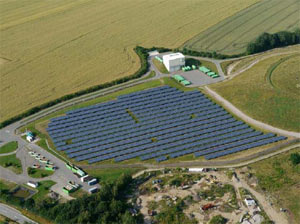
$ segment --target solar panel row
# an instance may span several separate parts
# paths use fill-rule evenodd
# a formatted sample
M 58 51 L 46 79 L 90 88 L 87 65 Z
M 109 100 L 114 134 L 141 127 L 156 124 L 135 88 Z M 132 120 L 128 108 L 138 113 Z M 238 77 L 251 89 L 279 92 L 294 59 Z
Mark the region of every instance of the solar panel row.
M 220 126 L 207 129 L 198 130 L 195 128 L 190 129 L 190 132 L 184 134 L 184 132 L 176 134 L 172 133 L 165 135 L 159 137 L 157 142 L 151 142 L 147 144 L 143 140 L 137 145 L 135 140 L 133 144 L 123 145 L 115 148 L 104 146 L 105 147 L 95 149 L 91 149 L 87 152 L 88 151 L 83 151 L 69 155 L 71 157 L 77 157 L 82 155 L 81 160 L 90 158 L 110 153 L 113 153 L 118 151 L 122 151 L 122 153 L 127 153 L 123 150 L 129 149 L 135 147 L 139 147 L 139 149 L 145 149 L 153 147 L 156 147 L 177 141 L 185 139 L 190 139 L 196 136 L 202 135 L 200 139 L 207 138 L 214 136 L 218 134 L 223 134 L 229 131 L 224 129 L 236 126 L 236 128 L 229 129 L 230 131 L 234 130 L 238 130 L 242 129 L 247 128 L 247 125 L 243 125 L 240 123 L 236 122 L 234 123 L 225 124 Z M 92 152 L 96 152 L 98 153 L 88 154 Z M 165 147 L 171 147 L 169 145 Z M 218 132 L 217 130 L 222 130 Z M 242 126 L 237 126 L 237 125 L 241 125 Z M 176 145 L 177 143 L 173 143 Z
M 195 153 L 195 155 L 196 157 L 201 156 L 212 153 L 220 151 L 241 145 L 248 144 L 252 142 L 257 141 L 268 138 L 273 137 L 276 135 L 272 133 L 268 133 L 268 134 L 257 136 L 237 142 L 223 146 L 214 148 L 212 149 L 205 150 Z
M 81 128 L 79 129 L 75 129 L 71 132 L 73 133 L 60 131 L 57 134 L 57 130 L 56 132 L 49 131 L 50 135 L 54 138 L 54 142 L 61 141 L 63 141 L 71 138 L 73 139 L 77 137 L 80 137 L 84 135 L 88 135 L 102 131 L 101 132 L 102 135 L 103 133 L 103 129 L 99 129 L 98 127 L 100 127 L 98 125 L 94 125 L 92 126 L 86 130 Z M 216 105 L 210 105 L 212 106 L 207 105 L 203 105 L 199 104 L 199 108 L 198 110 L 199 112 L 203 111 L 212 110 L 216 108 L 221 108 L 222 110 L 224 109 Z M 170 113 L 171 114 L 167 117 L 174 119 L 176 116 L 178 117 L 181 115 Z M 155 120 L 166 120 L 166 118 L 157 117 Z M 109 124 L 111 125 L 114 123 L 121 123 L 120 121 L 116 121 Z M 72 134 L 78 132 L 81 134 L 75 135 Z M 188 111 L 190 111 L 189 107 L 185 109 Z M 148 123 L 144 122 L 142 123 L 145 125 Z M 92 130 L 96 128 L 98 130 L 94 131 Z M 175 116 L 170 117 L 170 115 L 177 115 Z M 127 125 L 129 124 L 125 124 L 124 126 Z M 96 122 L 92 123 L 95 124 L 95 123 Z M 101 127 L 103 127 L 102 124 Z M 181 113 L 183 112 L 182 110 Z
M 93 108 L 89 108 L 84 110 L 80 110 L 80 109 L 76 112 L 71 113 L 67 112 L 67 116 L 68 115 L 75 117 L 84 115 L 97 112 L 100 111 L 115 110 L 121 107 L 123 107 L 129 105 L 133 105 L 145 102 L 146 103 L 148 103 L 156 101 L 163 98 L 175 98 L 172 96 L 185 97 L 185 94 L 175 90 L 177 89 L 172 89 L 167 92 L 163 92 L 154 96 L 150 97 L 146 99 L 126 100 L 127 101 L 116 100 L 109 102 L 105 103 L 102 105 Z M 190 97 L 195 94 L 200 95 L 202 94 L 194 92 Z M 60 121 L 56 121 L 54 122 L 58 122 Z
M 167 103 L 170 103 L 170 100 L 173 99 L 173 103 L 176 104 L 184 102 L 187 100 L 204 100 L 207 98 L 204 96 L 199 92 L 194 92 L 188 96 L 186 94 L 182 94 L 182 93 L 177 92 L 166 96 L 162 95 L 158 98 L 153 98 L 155 99 L 150 98 L 149 100 L 144 100 L 137 102 L 125 102 L 121 105 L 116 106 L 113 108 L 102 110 L 98 109 L 97 112 L 95 109 L 94 111 L 90 110 L 80 115 L 76 114 L 76 116 L 74 115 L 68 115 L 64 117 L 64 120 L 50 123 L 50 127 L 58 127 L 58 126 L 63 124 L 63 125 L 73 121 L 77 121 L 91 117 L 98 116 L 98 118 L 107 117 L 111 114 L 115 113 L 114 115 L 118 114 L 121 110 L 121 112 L 125 109 L 129 107 L 133 110 L 137 111 L 140 109 L 148 108 L 152 108 L 155 106 L 163 105 Z
M 254 130 L 248 128 L 233 132 L 232 133 L 233 129 L 223 130 L 223 134 L 225 135 L 223 135 L 211 138 L 211 134 L 197 136 L 194 138 L 183 139 L 183 140 L 177 142 L 171 141 L 167 142 L 167 140 L 165 141 L 156 142 L 159 144 L 149 146 L 149 145 L 142 146 L 137 148 L 127 150 L 123 150 L 119 152 L 110 154 L 110 157 L 106 156 L 104 157 L 108 159 L 115 158 L 115 161 L 122 161 L 128 159 L 135 158 L 135 157 L 144 155 L 149 154 L 149 156 L 154 155 L 154 153 L 160 151 L 164 152 L 172 150 L 176 150 L 180 147 L 183 148 L 195 145 L 204 144 L 207 142 L 220 140 L 229 136 L 236 135 L 240 135 Z M 99 158 L 102 162 L 102 157 L 100 157 L 89 160 L 89 163 L 98 162 Z M 244 128 L 246 127 L 242 127 L 240 128 Z M 143 160 L 143 156 L 141 159 Z M 123 155 L 125 156 L 120 156 Z
M 102 114 L 107 114 L 109 115 L 112 113 L 117 113 L 129 107 L 136 108 L 147 105 L 151 105 L 155 103 L 164 102 L 169 99 L 172 98 L 177 98 L 184 97 L 184 95 L 180 93 L 176 92 L 178 93 L 173 93 L 167 96 L 160 96 L 160 98 L 155 98 L 148 101 L 130 102 L 125 102 L 121 105 L 118 105 L 114 107 L 103 110 L 98 109 L 96 110 L 90 110 L 82 114 L 70 115 L 65 116 L 65 119 L 61 121 L 51 123 L 52 127 L 56 127 L 60 125 L 66 124 L 73 121 L 77 121 L 88 117 L 92 117 L 98 114 L 101 118 L 101 114 L 102 116 L 106 116 Z
M 175 153 L 176 152 L 180 153 L 184 151 L 184 150 L 188 150 L 197 147 L 212 143 L 224 144 L 224 141 L 229 138 L 230 138 L 234 141 L 238 139 L 244 138 L 255 135 L 261 134 L 257 132 L 253 132 L 253 129 L 249 128 L 245 128 L 245 129 L 238 130 L 230 129 L 231 130 L 226 132 L 222 135 L 216 136 L 211 138 L 207 138 L 201 141 L 194 142 L 177 146 L 173 148 L 167 148 L 162 150 L 160 149 L 156 150 L 152 153 L 141 157 L 141 160 L 146 160 L 157 157 L 157 156 L 161 155 L 165 155 L 170 153 L 174 153 L 174 154 L 169 155 L 173 158 L 176 158 L 171 156 L 175 154 Z
M 252 148 L 254 148 L 260 146 L 265 145 L 279 141 L 284 140 L 287 138 L 283 136 L 277 136 L 275 137 L 274 137 L 257 142 L 253 142 L 253 143 L 236 147 L 229 150 L 217 152 L 212 154 L 206 155 L 205 154 L 205 159 L 209 160 L 212 159 L 220 157 L 227 155 L 245 150 Z
M 226 116 L 227 112 L 223 111 L 221 112 L 220 112 L 210 115 L 203 116 L 192 119 L 183 117 L 184 118 L 177 119 L 177 122 L 174 122 L 174 120 L 166 120 L 170 123 L 165 122 L 164 125 L 160 125 L 161 129 L 169 128 L 178 126 L 178 123 L 181 121 L 182 124 L 187 123 L 191 123 L 195 121 L 206 120 L 207 120 L 218 117 Z M 105 140 L 107 141 L 100 141 L 93 139 L 91 140 L 89 140 L 85 141 L 85 144 L 76 148 L 74 145 L 78 143 L 75 143 L 72 148 L 72 152 L 79 151 L 86 149 L 96 147 L 105 144 L 107 144 L 113 140 L 109 139 Z M 64 150 L 70 146 L 62 146 L 64 147 L 59 147 L 56 149 L 60 150 Z M 227 115 L 227 117 L 228 119 L 230 115 Z M 216 121 L 216 119 L 212 120 L 215 121 Z M 160 124 L 162 123 L 157 123 Z
M 114 137 L 123 136 L 126 138 L 130 138 L 134 136 L 142 135 L 146 134 L 155 133 L 158 140 L 160 139 L 160 135 L 164 135 L 165 133 L 169 133 L 169 135 L 175 136 L 181 131 L 180 133 L 187 133 L 194 129 L 190 129 L 194 127 L 196 131 L 197 130 L 206 129 L 224 124 L 231 123 L 233 123 L 233 125 L 238 125 L 244 122 L 238 121 L 237 121 L 233 118 L 230 119 L 218 121 L 211 123 L 207 123 L 207 121 L 201 121 L 184 124 L 181 126 L 174 126 L 174 125 L 168 129 L 167 127 L 163 126 L 163 130 L 161 126 L 153 128 L 144 127 L 139 130 L 140 131 L 132 132 L 132 130 L 127 130 L 113 134 L 110 135 L 110 137 Z M 99 141 L 107 139 L 107 136 L 103 136 L 102 140 L 99 137 Z
M 161 162 L 167 160 L 167 157 L 166 156 L 162 156 L 156 159 L 157 162 Z
M 93 117 L 84 121 L 77 122 L 75 122 L 79 124 L 75 127 L 83 127 L 91 125 L 89 124 L 104 122 L 107 120 L 109 121 L 114 120 L 118 121 L 119 118 L 120 120 L 120 117 L 126 117 L 124 118 L 128 117 L 129 118 L 128 114 L 126 111 L 126 109 L 125 109 L 121 112 L 123 113 L 118 116 L 121 116 L 119 117 L 117 116 L 113 115 L 111 118 L 111 115 L 107 115 L 108 117 L 109 118 L 102 119 L 98 119 L 98 117 L 94 118 Z M 74 127 L 75 123 L 71 123 L 68 129 L 68 123 L 67 128 L 59 127 L 57 126 L 48 128 L 47 131 L 51 132 L 52 131 L 59 132 L 63 132 L 66 130 L 70 129 L 70 128 Z M 195 102 L 193 103 L 205 106 L 203 102 L 203 104 L 199 101 L 200 102 Z M 209 103 L 206 103 L 206 105 L 209 105 Z M 190 104 L 189 104 L 185 106 L 190 106 Z M 94 121 L 96 120 L 97 122 Z M 82 122 L 82 125 L 80 125 L 81 124 Z M 100 121 L 97 121 L 98 120 Z M 57 129 L 59 130 L 56 130 Z
M 95 142 L 101 141 L 107 138 L 103 132 L 98 134 L 98 138 L 95 134 L 91 139 L 90 136 L 88 136 L 84 139 L 85 141 L 80 140 L 72 139 L 72 144 L 68 145 L 63 148 L 60 148 L 60 150 L 63 150 L 68 148 L 77 147 L 77 146 L 89 144 Z M 123 136 L 118 135 L 115 137 L 111 135 L 110 137 L 111 138 L 106 141 L 105 141 L 101 143 L 105 144 L 111 141 L 113 142 L 122 140 L 129 137 L 132 138 L 139 135 L 144 134 L 142 135 L 149 133 L 151 130 L 144 128 L 143 127 L 144 131 L 142 133 L 137 130 L 134 132 L 132 132 L 130 136 L 126 136 L 122 135 Z M 219 112 L 219 114 L 223 115 L 227 113 L 223 111 L 221 111 L 221 107 L 217 109 L 200 113 L 198 115 L 205 116 L 203 115 L 215 114 Z M 166 128 L 164 127 L 166 126 L 160 126 L 154 131 L 158 131 Z M 183 114 L 181 114 L 179 115 L 183 116 Z M 189 118 L 187 115 L 187 119 Z M 150 123 L 153 123 L 153 119 L 152 122 Z M 170 118 L 169 116 L 168 120 Z

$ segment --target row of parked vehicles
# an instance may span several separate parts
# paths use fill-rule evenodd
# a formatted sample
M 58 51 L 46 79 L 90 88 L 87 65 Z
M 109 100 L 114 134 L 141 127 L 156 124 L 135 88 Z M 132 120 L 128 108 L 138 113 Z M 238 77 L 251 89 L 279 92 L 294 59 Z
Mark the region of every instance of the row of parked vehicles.
M 66 167 L 71 170 L 74 174 L 74 175 L 80 179 L 80 181 L 84 183 L 85 182 L 90 186 L 94 185 L 98 183 L 97 179 L 91 176 L 90 176 L 81 169 L 73 164 L 67 163 L 66 162 Z M 90 194 L 94 193 L 98 191 L 98 187 L 94 186 L 96 187 L 93 187 L 88 190 Z M 65 192 L 67 192 L 64 189 L 62 190 Z M 76 187 L 75 191 L 77 189 Z M 70 186 L 70 181 L 69 184 Z
M 33 151 L 28 151 L 29 155 L 36 159 L 39 162 L 43 164 L 45 164 L 45 170 L 51 170 L 53 171 L 57 169 L 57 167 L 55 167 L 53 163 L 45 157 L 40 154 Z M 38 164 L 35 164 L 31 167 L 34 168 L 40 168 L 42 167 Z

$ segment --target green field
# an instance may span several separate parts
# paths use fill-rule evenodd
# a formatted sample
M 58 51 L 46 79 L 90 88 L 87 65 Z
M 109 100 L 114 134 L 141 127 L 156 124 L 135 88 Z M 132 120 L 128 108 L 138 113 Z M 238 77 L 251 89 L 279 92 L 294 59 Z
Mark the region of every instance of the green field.
M 259 0 L 246 0 L 242 1 L 230 0 L 214 0 L 191 1 L 173 0 L 160 1 L 134 0 L 104 0 L 100 1 L 90 0 L 54 0 L 50 1 L 28 0 L 13 0 L 9 1 L 0 1 L 0 29 L 1 33 L 0 46 L 1 70 L 0 68 L 1 87 L 0 91 L 1 101 L 0 122 L 28 109 L 70 93 L 132 74 L 140 68 L 140 60 L 133 50 L 136 45 L 141 45 L 145 47 L 160 46 L 171 48 L 176 48 L 200 32 L 245 8 Z
M 288 55 L 281 55 L 268 58 L 258 63 L 248 70 L 229 81 L 212 85 L 211 88 L 220 94 L 234 105 L 253 118 L 260 121 L 264 122 L 273 126 L 292 131 L 300 132 L 300 109 L 299 82 L 300 78 L 299 74 L 299 64 L 300 56 L 295 54 L 292 58 Z M 276 86 L 276 89 L 272 84 L 268 78 L 270 76 L 269 72 L 272 72 L 271 78 Z
M 272 33 L 285 30 L 293 30 L 300 27 L 300 19 L 299 14 L 300 0 L 263 0 L 243 10 L 211 27 L 203 32 L 200 33 L 190 40 L 186 42 L 183 46 L 189 49 L 199 51 L 207 51 L 228 54 L 236 54 L 243 53 L 246 49 L 247 44 L 261 34 L 261 33 L 266 32 Z
M 260 190 L 264 190 L 268 195 L 270 194 L 275 199 L 275 203 L 278 208 L 282 207 L 290 210 L 292 214 L 289 218 L 289 223 L 300 223 L 300 196 L 299 192 L 300 174 L 300 165 L 294 166 L 289 159 L 291 154 L 296 152 L 300 152 L 300 148 L 297 148 L 285 153 L 250 165 L 251 169 L 250 171 L 258 178 L 258 181 Z
M 35 178 L 41 178 L 45 177 L 50 176 L 54 173 L 54 171 L 41 169 L 35 168 L 33 168 L 29 167 L 27 171 L 29 176 Z
M 13 142 L 9 142 L 4 145 L 0 147 L 0 154 L 9 153 L 15 151 L 18 147 L 18 143 L 15 141 L 11 141 Z
M 23 173 L 22 172 L 22 167 L 21 162 L 17 157 L 16 159 L 16 154 L 11 154 L 13 155 L 4 156 L 0 156 L 0 166 L 10 169 L 17 174 Z

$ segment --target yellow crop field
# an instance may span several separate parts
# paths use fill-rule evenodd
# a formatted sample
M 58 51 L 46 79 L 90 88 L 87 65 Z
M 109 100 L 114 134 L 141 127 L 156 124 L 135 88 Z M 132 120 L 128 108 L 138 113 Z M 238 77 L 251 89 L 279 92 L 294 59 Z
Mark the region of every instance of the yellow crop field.
M 0 84 L 0 122 L 28 109 L 59 97 L 66 94 L 132 74 L 139 68 L 139 60 L 132 49 L 138 44 L 146 47 L 159 46 L 174 48 L 178 47 L 191 38 L 206 29 L 245 8 L 260 0 L 151 0 L 53 0 L 49 1 L 33 0 L 0 0 Z

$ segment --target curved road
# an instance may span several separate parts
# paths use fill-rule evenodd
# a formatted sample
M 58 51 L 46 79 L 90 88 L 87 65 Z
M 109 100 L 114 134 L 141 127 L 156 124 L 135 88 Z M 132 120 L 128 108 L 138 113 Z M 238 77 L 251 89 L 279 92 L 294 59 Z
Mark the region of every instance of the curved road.
M 263 129 L 283 135 L 293 137 L 300 138 L 300 133 L 296 132 L 288 131 L 274 127 L 265 123 L 256 120 L 250 117 L 243 112 L 237 108 L 232 104 L 217 93 L 208 87 L 206 85 L 205 89 L 209 95 L 210 95 L 215 99 L 219 101 L 229 110 L 234 114 L 239 117 L 246 122 Z

